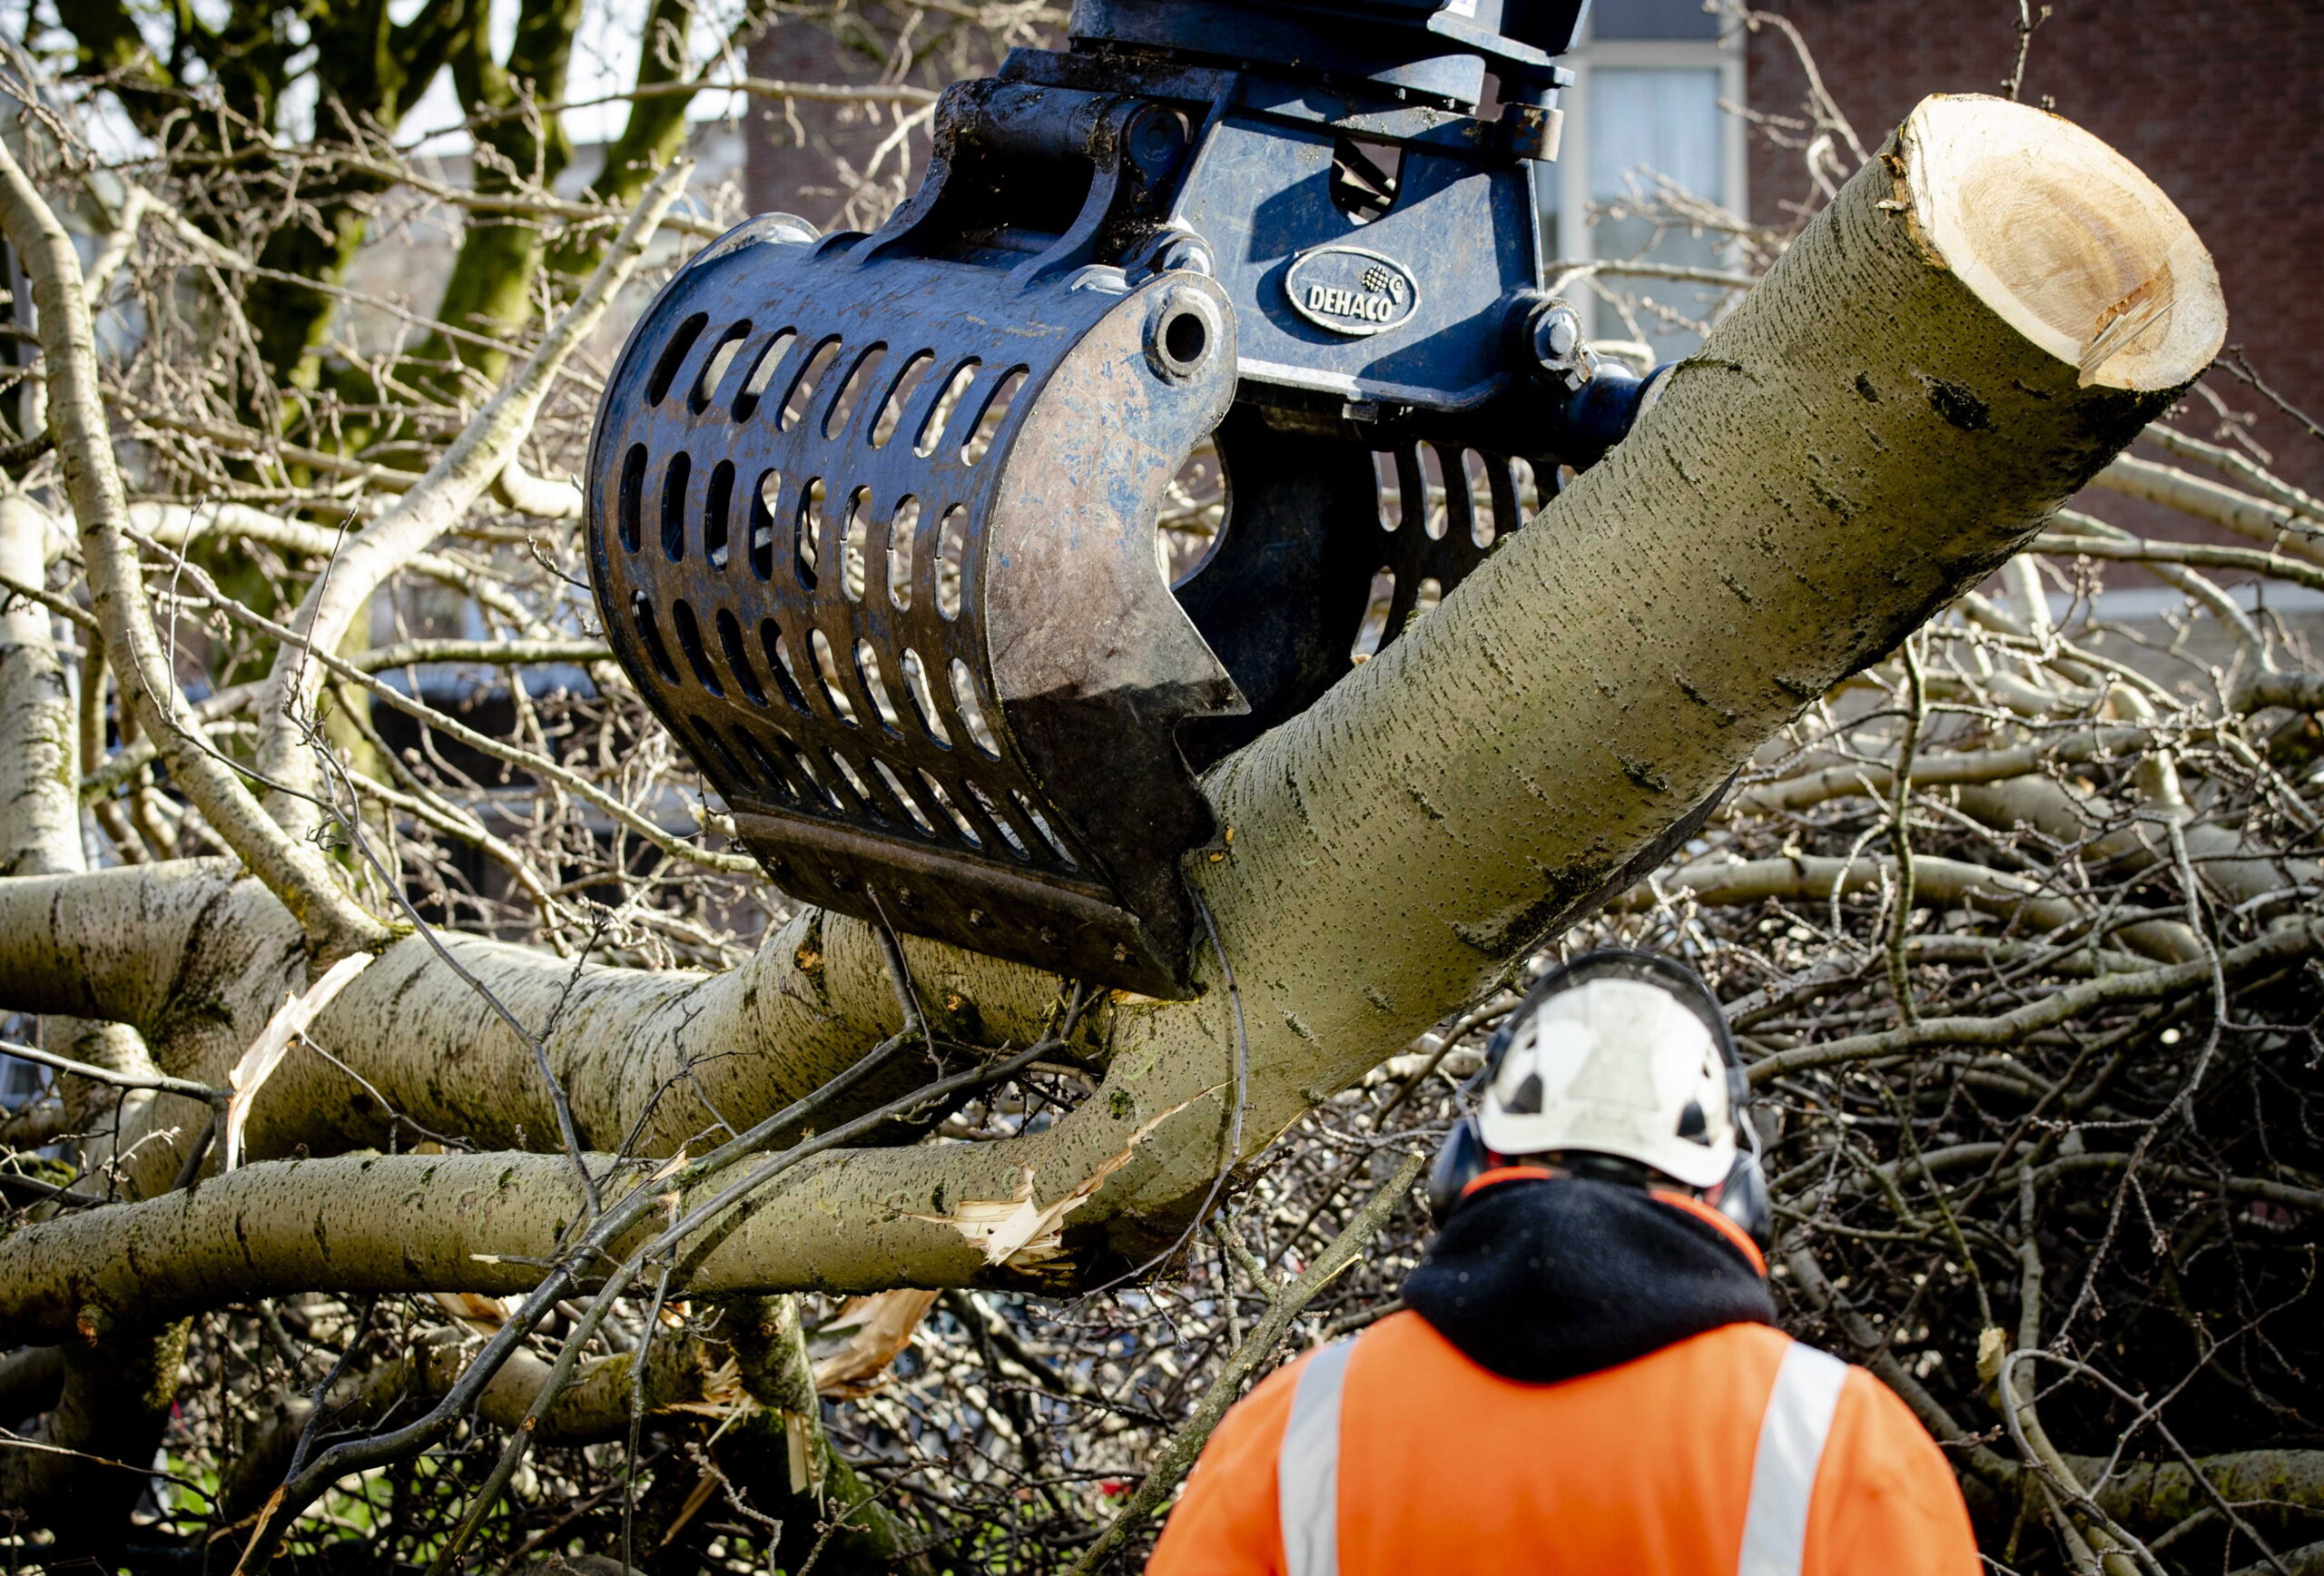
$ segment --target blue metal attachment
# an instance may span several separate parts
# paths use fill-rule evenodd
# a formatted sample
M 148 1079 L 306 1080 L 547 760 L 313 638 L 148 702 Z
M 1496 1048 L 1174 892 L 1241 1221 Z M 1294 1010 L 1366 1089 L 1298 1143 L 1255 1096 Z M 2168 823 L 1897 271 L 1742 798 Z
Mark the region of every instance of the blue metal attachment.
M 1158 997 L 1184 992 L 1193 931 L 1177 862 L 1216 833 L 1195 771 L 1304 708 L 1472 570 L 1493 544 L 1629 429 L 1650 383 L 1593 360 L 1571 307 L 1544 294 L 1532 171 L 1555 152 L 1561 52 L 1580 23 L 1581 0 L 1381 0 L 1359 4 L 1079 0 L 1067 51 L 1014 53 L 996 77 L 954 84 L 940 104 L 928 177 L 879 232 L 820 236 L 787 215 L 758 218 L 706 249 L 673 280 L 631 335 L 601 409 L 588 475 L 590 556 L 601 613 L 619 660 L 731 810 L 739 836 L 786 892 L 833 909 Z M 1198 451 L 1215 454 L 1229 501 L 1212 550 L 1172 586 L 1159 565 L 1156 523 L 1173 479 Z

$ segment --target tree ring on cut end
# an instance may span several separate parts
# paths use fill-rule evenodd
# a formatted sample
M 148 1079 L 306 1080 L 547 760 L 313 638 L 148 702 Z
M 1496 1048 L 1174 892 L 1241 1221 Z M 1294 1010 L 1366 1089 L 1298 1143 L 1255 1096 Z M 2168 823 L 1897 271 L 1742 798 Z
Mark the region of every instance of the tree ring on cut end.
M 2076 369 L 2079 384 L 2148 392 L 2184 385 L 2212 360 L 2223 342 L 2227 317 L 2213 261 L 2186 217 L 2138 167 L 2094 135 L 2053 113 L 1985 95 L 1932 95 L 1920 103 L 1900 131 L 1896 175 L 1920 239 L 1981 300 L 2028 340 Z

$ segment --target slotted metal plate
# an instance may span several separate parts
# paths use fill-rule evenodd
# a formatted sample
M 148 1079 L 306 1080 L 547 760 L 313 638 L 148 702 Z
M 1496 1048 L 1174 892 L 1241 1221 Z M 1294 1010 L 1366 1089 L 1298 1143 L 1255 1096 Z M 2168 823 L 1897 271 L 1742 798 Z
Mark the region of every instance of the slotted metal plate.
M 795 221 L 769 215 L 714 243 L 670 282 L 625 348 L 592 441 L 587 526 L 599 607 L 616 655 L 732 811 L 743 840 L 783 890 L 805 901 L 1155 995 L 1179 992 L 1188 930 L 1176 860 L 1211 833 L 1209 813 L 1172 741 L 1180 718 L 1238 709 L 1235 686 L 1161 582 L 1151 539 L 1158 503 L 1176 467 L 1223 415 L 1234 389 L 1233 322 L 1215 285 L 1191 275 L 1166 275 L 1131 291 L 1114 275 L 1095 288 L 1018 290 L 1003 271 L 879 252 L 864 236 L 812 239 Z

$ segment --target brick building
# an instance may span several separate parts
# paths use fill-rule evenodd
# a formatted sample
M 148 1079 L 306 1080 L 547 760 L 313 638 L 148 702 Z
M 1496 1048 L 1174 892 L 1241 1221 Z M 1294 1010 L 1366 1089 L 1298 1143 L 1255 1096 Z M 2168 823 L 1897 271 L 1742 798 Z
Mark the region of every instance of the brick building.
M 2324 418 L 2324 205 L 2315 161 L 2324 143 L 2324 5 L 2309 0 L 2052 0 L 2052 15 L 2033 34 L 2023 98 L 2048 105 L 2097 134 L 2140 165 L 2187 214 L 2217 259 L 2230 310 L 2229 345 L 2240 346 L 2270 385 L 2312 417 Z M 1870 147 L 1927 92 L 1995 92 L 2016 57 L 2015 11 L 2008 0 L 1927 6 L 1903 0 L 1771 0 L 1805 36 L 1828 90 Z M 1744 41 L 1748 101 L 1758 110 L 1785 113 L 1802 101 L 1807 84 L 1789 44 L 1772 28 Z M 1801 158 L 1754 138 L 1747 160 L 1753 217 L 1774 222 L 1808 189 Z M 2259 433 L 2286 472 L 2312 483 L 2324 479 L 2324 448 L 2252 394 L 2220 379 L 2231 401 L 2264 411 Z
M 896 110 L 794 101 L 785 108 L 754 98 L 745 123 L 750 143 L 743 193 L 751 211 L 794 212 L 822 227 L 850 221 L 869 222 L 877 200 L 859 200 L 851 212 L 850 193 L 836 175 L 841 166 L 861 172 L 877 164 L 877 182 L 894 197 L 916 185 L 924 163 L 927 137 L 916 134 L 883 154 L 895 125 Z M 747 53 L 750 75 L 766 82 L 867 85 L 881 80 L 881 60 L 874 46 L 852 47 L 849 41 L 812 22 L 782 22 L 760 36 Z M 939 90 L 956 76 L 984 74 L 996 67 L 1004 50 L 992 40 L 960 31 L 930 41 L 924 22 L 916 34 L 923 51 L 907 79 L 910 85 Z M 881 0 L 857 5 L 875 22 L 893 22 L 881 12 Z
M 2324 212 L 2311 161 L 2324 142 L 2324 0 L 2052 0 L 2053 14 L 2034 33 L 2022 95 L 2079 122 L 2133 159 L 2182 207 L 2218 258 L 2231 315 L 2229 339 L 2291 403 L 2324 416 Z M 1636 257 L 1712 266 L 1722 261 L 1718 238 L 1604 214 L 1606 203 L 1651 192 L 1658 176 L 1760 224 L 1786 225 L 1811 188 L 1803 156 L 1751 130 L 1737 105 L 1761 116 L 1796 116 L 1807 84 L 1788 39 L 1772 25 L 1748 32 L 1691 0 L 1596 0 L 1576 52 L 1563 156 L 1541 182 L 1550 251 L 1560 259 Z M 1757 0 L 1797 26 L 1833 97 L 1870 151 L 1926 92 L 1998 92 L 2018 49 L 2014 0 Z M 759 104 L 753 115 L 749 193 L 753 209 L 784 208 L 829 223 L 841 201 L 828 176 L 832 153 L 858 161 L 887 132 L 854 113 L 802 103 L 792 119 Z M 788 81 L 867 80 L 872 64 L 810 25 L 776 27 L 752 50 L 753 75 Z M 2262 411 L 2259 434 L 2293 478 L 2324 485 L 2324 447 L 2222 379 L 2234 403 Z M 1593 330 L 1603 338 L 1644 337 L 1659 359 L 1691 349 L 1695 338 L 1667 315 L 1620 322 L 1600 306 Z M 1640 290 L 1681 314 L 1699 315 L 1712 299 L 1668 283 Z

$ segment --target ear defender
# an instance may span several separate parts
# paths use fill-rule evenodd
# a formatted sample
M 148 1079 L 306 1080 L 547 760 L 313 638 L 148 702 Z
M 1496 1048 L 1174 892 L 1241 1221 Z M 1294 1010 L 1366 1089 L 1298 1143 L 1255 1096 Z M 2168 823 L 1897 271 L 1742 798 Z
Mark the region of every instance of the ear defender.
M 1431 1167 L 1426 1183 L 1426 1198 L 1433 1223 L 1441 1228 L 1457 1208 L 1469 1184 L 1488 1168 L 1488 1156 L 1472 1118 L 1464 1116 L 1453 1124 Z
M 1457 1119 L 1443 1142 L 1426 1179 L 1425 1195 L 1433 1223 L 1441 1229 L 1462 1203 L 1467 1187 L 1492 1166 L 1473 1114 Z M 1522 1014 L 1521 1010 L 1506 1017 L 1489 1039 L 1482 1066 L 1463 1087 L 1462 1095 L 1491 1086 L 1514 1038 L 1516 1026 Z
M 1714 1207 L 1745 1231 L 1764 1254 L 1773 1246 L 1772 1204 L 1755 1141 L 1739 1154 Z
M 1670 959 L 1626 950 L 1605 950 L 1586 954 L 1551 970 L 1528 992 L 1526 1000 L 1504 1019 L 1488 1043 L 1483 1065 L 1465 1089 L 1491 1091 L 1521 1029 L 1551 996 L 1599 978 L 1622 978 L 1656 985 L 1699 1019 L 1709 1034 L 1724 1069 L 1737 1157 L 1717 1191 L 1714 1207 L 1745 1231 L 1764 1251 L 1774 1239 L 1772 1206 L 1761 1159 L 1758 1134 L 1749 1117 L 1751 1091 L 1747 1070 L 1718 1000 L 1692 970 Z M 1445 1138 L 1429 1173 L 1426 1197 L 1434 1223 L 1441 1227 L 1460 1207 L 1468 1186 L 1494 1164 L 1474 1114 L 1458 1119 Z M 1695 1143 L 1709 1143 L 1707 1116 L 1699 1102 L 1690 1102 L 1679 1115 L 1679 1137 Z M 1507 1109 L 1538 1112 L 1543 1096 L 1537 1075 L 1509 1096 Z

